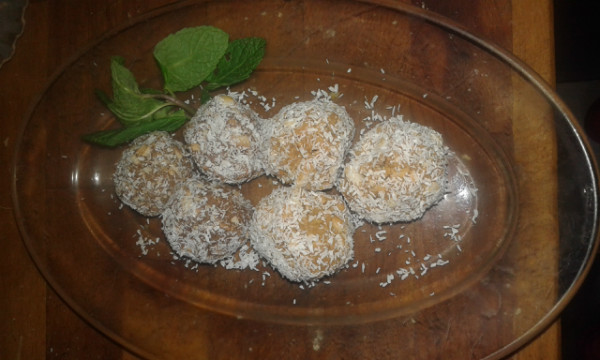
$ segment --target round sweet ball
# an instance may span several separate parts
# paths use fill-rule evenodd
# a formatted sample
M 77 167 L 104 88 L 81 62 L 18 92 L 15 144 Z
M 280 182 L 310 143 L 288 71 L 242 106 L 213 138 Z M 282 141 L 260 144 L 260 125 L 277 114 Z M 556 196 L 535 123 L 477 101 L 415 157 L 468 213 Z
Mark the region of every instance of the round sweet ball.
M 266 168 L 267 174 L 274 176 L 285 184 L 294 184 L 309 190 L 325 190 L 333 187 L 338 176 L 345 156 L 354 136 L 354 123 L 343 107 L 325 99 L 316 99 L 306 102 L 298 102 L 285 106 L 271 119 L 267 137 L 268 141 Z
M 352 210 L 365 220 L 376 223 L 408 222 L 421 218 L 426 210 L 442 199 L 447 187 L 447 167 L 449 150 L 444 144 L 441 134 L 430 128 L 416 123 L 405 121 L 398 117 L 394 117 L 375 126 L 363 134 L 351 150 L 337 186 Z
M 145 216 L 156 216 L 162 213 L 177 184 L 194 175 L 194 168 L 192 160 L 187 155 L 183 144 L 174 139 L 167 132 L 157 131 L 136 138 L 123 152 L 116 165 L 116 170 L 113 176 L 116 194 L 123 203 Z
M 284 277 L 295 282 L 311 282 L 332 274 L 344 267 L 353 256 L 353 228 L 349 212 L 341 196 L 307 190 L 297 187 L 280 187 L 260 201 L 255 210 L 250 226 L 250 238 L 254 249 L 276 269 Z
M 217 95 L 200 107 L 196 113 L 184 128 L 184 140 L 188 145 L 193 159 L 197 166 L 209 179 L 224 182 L 230 184 L 238 184 L 252 179 L 264 173 L 262 149 L 263 143 L 259 117 L 254 111 L 226 95 Z
M 213 263 L 233 255 L 248 239 L 248 224 L 252 216 L 253 208 L 249 201 L 245 199 L 239 190 L 228 185 L 211 182 L 198 178 L 191 178 L 178 187 L 161 216 L 163 231 L 168 242 L 173 250 L 178 256 L 188 258 L 200 263 Z

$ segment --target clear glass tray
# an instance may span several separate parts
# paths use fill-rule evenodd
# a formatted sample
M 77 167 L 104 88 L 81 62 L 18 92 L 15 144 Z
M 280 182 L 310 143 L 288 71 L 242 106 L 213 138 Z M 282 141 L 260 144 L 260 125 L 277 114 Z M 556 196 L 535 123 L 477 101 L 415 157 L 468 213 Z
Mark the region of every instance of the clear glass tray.
M 50 284 L 80 314 L 94 326 L 138 354 L 150 358 L 222 358 L 296 356 L 300 358 L 362 355 L 375 358 L 496 357 L 506 355 L 536 336 L 557 317 L 584 278 L 597 245 L 598 199 L 596 170 L 587 145 L 570 112 L 539 77 L 504 50 L 469 33 L 444 18 L 402 4 L 388 5 L 350 1 L 265 1 L 186 2 L 154 12 L 109 35 L 83 52 L 56 77 L 31 111 L 20 138 L 14 166 L 14 197 L 17 216 L 28 250 Z M 94 89 L 110 90 L 109 60 L 112 55 L 122 55 L 142 86 L 161 88 L 161 79 L 151 53 L 156 42 L 185 26 L 215 25 L 236 38 L 259 35 L 267 40 L 267 55 L 254 76 L 231 91 L 257 91 L 275 106 L 267 112 L 257 97 L 252 106 L 266 119 L 284 105 L 313 97 L 311 91 L 338 89 L 337 99 L 355 120 L 358 132 L 372 125 L 374 113 L 386 118 L 396 114 L 438 130 L 454 153 L 450 166 L 450 193 L 418 222 L 378 226 L 365 224 L 355 232 L 355 259 L 341 272 L 310 287 L 288 282 L 267 265 L 258 270 L 233 270 L 175 260 L 161 232 L 159 219 L 147 219 L 120 204 L 113 192 L 112 174 L 121 150 L 92 147 L 81 141 L 81 135 L 116 125 L 113 117 L 94 95 Z M 240 186 L 254 204 L 279 184 L 264 176 Z M 184 96 L 198 98 L 193 90 Z

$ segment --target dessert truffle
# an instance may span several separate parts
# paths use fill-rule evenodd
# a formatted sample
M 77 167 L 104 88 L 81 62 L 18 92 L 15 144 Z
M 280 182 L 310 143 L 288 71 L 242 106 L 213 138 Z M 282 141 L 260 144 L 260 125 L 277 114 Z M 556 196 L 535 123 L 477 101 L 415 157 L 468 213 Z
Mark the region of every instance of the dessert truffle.
M 447 187 L 447 177 L 448 149 L 443 143 L 442 136 L 434 130 L 416 123 L 404 121 L 400 118 L 394 117 L 377 125 L 364 133 L 351 150 L 337 186 L 352 210 L 365 220 L 377 223 L 406 222 L 421 218 L 426 210 L 442 199 Z
M 323 190 L 332 188 L 339 173 L 345 156 L 354 136 L 354 123 L 344 108 L 326 99 L 315 99 L 311 101 L 295 103 L 285 106 L 271 119 L 267 134 L 268 144 L 266 155 L 266 173 L 276 177 L 285 184 L 295 184 L 308 190 Z
M 192 160 L 186 154 L 183 144 L 173 139 L 167 132 L 157 131 L 138 137 L 125 149 L 116 165 L 116 170 L 113 176 L 115 191 L 121 201 L 144 216 L 156 216 L 161 213 L 174 190 L 175 186 L 193 175 L 194 169 Z
M 185 127 L 184 132 L 184 140 L 188 145 L 193 159 L 198 167 L 209 179 L 221 181 L 230 184 L 238 184 L 252 179 L 260 175 L 264 172 L 262 148 L 263 150 L 263 141 L 260 120 L 256 113 L 227 95 L 217 95 L 199 108 L 197 112 Z
M 199 178 L 191 178 L 179 186 L 169 201 L 161 216 L 163 231 L 169 244 L 177 255 L 188 258 L 200 263 L 213 263 L 232 255 L 247 241 L 247 230 L 252 214 L 252 205 L 243 196 L 239 190 L 224 184 L 213 183 Z
M 260 201 L 255 210 L 250 227 L 250 239 L 254 248 L 264 258 L 284 277 L 294 282 L 310 282 L 334 273 L 343 267 L 353 256 L 353 227 L 350 213 L 341 196 L 303 189 L 299 187 L 280 187 Z

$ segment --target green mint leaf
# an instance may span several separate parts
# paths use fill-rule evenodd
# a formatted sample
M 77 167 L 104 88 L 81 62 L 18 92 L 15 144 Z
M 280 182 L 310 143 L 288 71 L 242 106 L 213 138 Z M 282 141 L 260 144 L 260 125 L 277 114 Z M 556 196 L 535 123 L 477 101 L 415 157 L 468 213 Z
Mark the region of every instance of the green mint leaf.
M 262 38 L 245 38 L 235 40 L 230 43 L 226 52 L 217 65 L 217 69 L 206 78 L 207 83 L 206 88 L 210 90 L 235 84 L 247 79 L 259 64 L 264 56 L 266 44 L 266 40 Z
M 200 26 L 191 28 L 185 28 L 167 37 L 158 43 L 154 49 L 154 56 L 158 63 L 164 78 L 164 87 L 166 91 L 171 93 L 188 90 L 201 84 L 214 70 L 227 49 L 229 38 L 228 34 L 219 29 L 209 26 Z
M 101 96 L 101 100 L 105 102 L 107 107 L 112 111 L 120 122 L 126 126 L 131 126 L 141 121 L 148 121 L 152 119 L 152 115 L 160 109 L 168 105 L 161 101 L 146 95 L 141 92 L 135 79 L 133 74 L 124 66 L 122 58 L 114 56 L 111 60 L 111 70 L 113 93 L 113 101 L 109 101 L 108 96 Z
M 135 125 L 91 133 L 83 136 L 84 140 L 93 144 L 108 147 L 114 147 L 125 144 L 142 135 L 159 130 L 171 132 L 176 130 L 182 126 L 188 119 L 183 110 L 179 110 L 175 112 L 170 112 L 165 107 L 155 114 L 156 118 L 150 121 L 137 123 Z

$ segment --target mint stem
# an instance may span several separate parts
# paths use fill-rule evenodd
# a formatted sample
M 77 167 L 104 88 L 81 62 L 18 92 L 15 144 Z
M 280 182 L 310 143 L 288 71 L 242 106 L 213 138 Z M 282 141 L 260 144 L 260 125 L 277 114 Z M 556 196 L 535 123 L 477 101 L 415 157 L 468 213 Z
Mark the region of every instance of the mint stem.
M 147 94 L 143 95 L 146 97 L 150 97 L 163 100 L 168 102 L 174 105 L 179 107 L 185 111 L 191 116 L 195 115 L 196 111 L 197 113 L 197 108 L 182 101 L 172 96 L 164 94 Z

